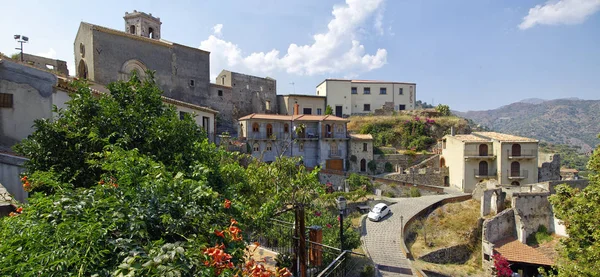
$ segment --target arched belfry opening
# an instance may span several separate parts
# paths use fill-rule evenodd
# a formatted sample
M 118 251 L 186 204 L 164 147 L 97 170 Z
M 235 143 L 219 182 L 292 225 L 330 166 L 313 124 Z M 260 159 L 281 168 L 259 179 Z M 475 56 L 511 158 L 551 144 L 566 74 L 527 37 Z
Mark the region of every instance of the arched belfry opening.
M 150 13 L 145 13 L 140 11 L 134 10 L 132 13 L 126 12 L 124 17 L 125 23 L 125 31 L 131 34 L 158 40 L 161 38 L 161 27 L 162 23 L 159 17 L 155 17 Z

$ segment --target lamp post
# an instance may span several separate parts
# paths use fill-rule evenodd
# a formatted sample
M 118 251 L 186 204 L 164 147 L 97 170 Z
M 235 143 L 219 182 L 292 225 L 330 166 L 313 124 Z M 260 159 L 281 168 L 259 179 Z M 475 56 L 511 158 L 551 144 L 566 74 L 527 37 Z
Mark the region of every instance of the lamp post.
M 24 61 L 23 52 L 23 43 L 27 43 L 28 41 L 29 40 L 27 36 L 18 35 L 14 35 L 14 39 L 17 40 L 18 43 L 20 43 L 20 48 L 15 48 L 16 50 L 20 50 L 20 59 L 22 63 Z
M 339 211 L 340 223 L 340 249 L 343 253 L 344 249 L 344 245 L 343 228 L 343 218 L 344 212 L 346 208 L 347 201 L 343 196 L 339 196 L 336 200 Z

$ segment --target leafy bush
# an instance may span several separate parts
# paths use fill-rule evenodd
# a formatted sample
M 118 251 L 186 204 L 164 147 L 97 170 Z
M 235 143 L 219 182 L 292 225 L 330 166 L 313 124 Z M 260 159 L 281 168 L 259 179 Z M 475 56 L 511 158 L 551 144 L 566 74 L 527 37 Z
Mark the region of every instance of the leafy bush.
M 367 163 L 367 165 L 368 169 L 372 172 L 371 173 L 375 174 L 377 170 L 377 163 L 373 160 L 372 160 Z
M 395 198 L 396 196 L 396 194 L 394 192 L 390 191 L 384 191 L 383 194 L 383 196 L 391 198 Z
M 553 240 L 552 236 L 548 231 L 546 227 L 542 225 L 541 224 L 538 228 L 537 232 L 531 234 L 527 237 L 526 242 L 529 245 L 537 245 L 542 244 L 546 242 L 551 241 Z
M 370 265 L 365 265 L 360 273 L 360 277 L 372 277 L 376 276 L 375 274 L 375 270 L 374 266 Z
M 325 115 L 333 115 L 333 110 L 331 106 L 329 105 L 327 105 L 325 111 Z
M 367 192 L 372 190 L 371 180 L 367 177 L 356 173 L 351 173 L 347 179 L 351 190 L 355 190 L 363 188 L 366 188 Z
M 450 109 L 448 105 L 439 104 L 436 108 L 436 109 L 440 114 L 440 116 L 450 116 L 451 114 L 451 113 Z
M 409 191 L 409 196 L 412 197 L 420 197 L 421 195 L 421 193 L 419 189 L 415 187 L 411 187 Z
M 386 172 L 392 172 L 394 171 L 394 167 L 393 166 L 390 162 L 386 162 L 384 166 L 385 173 Z

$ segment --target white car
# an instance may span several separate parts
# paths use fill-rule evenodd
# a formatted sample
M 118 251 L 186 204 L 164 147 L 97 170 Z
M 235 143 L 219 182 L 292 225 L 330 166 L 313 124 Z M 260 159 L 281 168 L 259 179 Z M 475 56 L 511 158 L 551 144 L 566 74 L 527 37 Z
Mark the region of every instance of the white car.
M 390 210 L 388 206 L 384 203 L 379 203 L 374 206 L 372 210 L 368 213 L 368 218 L 373 221 L 378 221 L 380 220 L 390 213 Z

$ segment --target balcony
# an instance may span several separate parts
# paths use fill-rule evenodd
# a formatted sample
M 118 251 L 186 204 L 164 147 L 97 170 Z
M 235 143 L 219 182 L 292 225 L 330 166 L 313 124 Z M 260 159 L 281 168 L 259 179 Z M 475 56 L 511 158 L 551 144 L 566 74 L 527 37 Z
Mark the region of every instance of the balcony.
M 537 151 L 531 150 L 522 150 L 518 152 L 511 152 L 511 150 L 505 150 L 507 151 L 507 155 L 509 160 L 517 160 L 528 159 L 532 159 L 536 158 L 537 154 Z
M 340 158 L 342 153 L 339 149 L 333 149 L 329 151 L 329 158 Z
M 478 179 L 495 179 L 497 175 L 496 171 L 494 170 L 482 170 L 474 169 L 474 177 Z
M 248 136 L 247 135 L 247 139 L 252 140 L 289 140 L 291 135 L 291 133 L 287 132 L 266 132 L 268 133 L 262 132 L 250 132 Z
M 324 139 L 348 139 L 348 134 L 347 136 L 346 132 L 336 132 L 332 133 L 324 133 L 323 136 Z
M 473 151 L 465 151 L 464 156 L 466 161 L 467 160 L 471 159 L 488 160 L 492 160 L 496 159 L 496 156 L 491 149 L 487 152 Z
M 308 128 L 303 132 L 297 133 L 294 133 L 294 137 L 295 139 L 304 140 L 318 140 L 319 138 L 319 134 L 315 128 Z
M 514 170 L 507 170 L 507 175 L 509 180 L 518 180 L 527 179 L 528 177 L 528 170 L 522 170 L 518 171 Z

